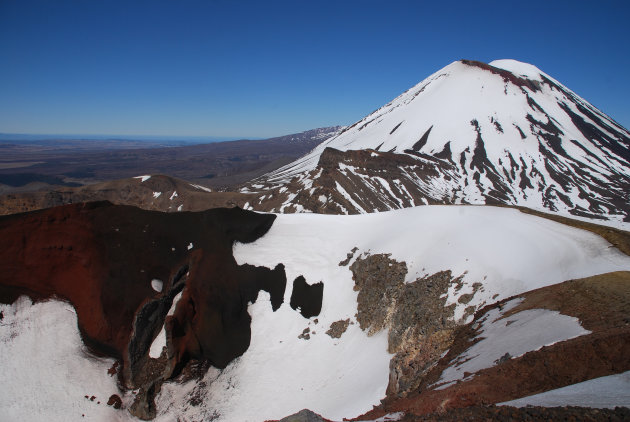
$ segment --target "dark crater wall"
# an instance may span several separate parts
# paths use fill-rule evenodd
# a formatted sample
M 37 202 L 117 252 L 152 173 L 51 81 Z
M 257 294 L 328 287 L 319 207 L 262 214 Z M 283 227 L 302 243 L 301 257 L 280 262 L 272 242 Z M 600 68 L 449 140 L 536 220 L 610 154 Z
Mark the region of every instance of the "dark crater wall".
M 161 213 L 103 202 L 70 205 L 28 213 L 0 217 L 0 302 L 11 303 L 23 293 L 37 301 L 53 297 L 68 301 L 75 307 L 82 339 L 95 353 L 116 358 L 123 363 L 122 380 L 126 387 L 146 387 L 157 379 L 166 379 L 191 358 L 205 360 L 221 369 L 249 347 L 251 319 L 247 311 L 248 303 L 256 301 L 260 289 L 269 292 L 274 311 L 282 304 L 286 285 L 284 269 L 281 263 L 274 269 L 237 264 L 232 254 L 233 242 L 251 242 L 266 234 L 276 217 L 242 210 L 238 208 L 209 210 L 203 212 Z M 140 374 L 148 361 L 148 348 L 166 321 L 169 346 L 166 366 L 149 380 Z M 178 292 L 182 294 L 173 316 L 165 316 Z M 150 285 L 153 278 L 163 281 L 163 290 L 157 293 Z

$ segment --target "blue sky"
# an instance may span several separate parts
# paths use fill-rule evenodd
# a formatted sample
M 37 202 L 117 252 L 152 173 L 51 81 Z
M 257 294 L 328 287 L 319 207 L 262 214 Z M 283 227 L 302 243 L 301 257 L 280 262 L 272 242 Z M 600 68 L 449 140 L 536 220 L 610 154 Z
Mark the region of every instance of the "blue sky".
M 351 124 L 454 60 L 465 58 L 488 62 L 503 57 L 532 63 L 569 87 L 626 127 L 630 127 L 630 1 L 445 1 L 435 2 L 413 1 L 132 1 L 0 0 L 0 133 L 209 136 L 220 137 L 265 137 L 286 134 L 323 126 Z

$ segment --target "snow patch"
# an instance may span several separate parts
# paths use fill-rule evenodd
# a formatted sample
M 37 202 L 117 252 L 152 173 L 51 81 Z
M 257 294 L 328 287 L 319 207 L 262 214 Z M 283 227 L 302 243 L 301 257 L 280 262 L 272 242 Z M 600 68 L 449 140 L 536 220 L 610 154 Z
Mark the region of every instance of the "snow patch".
M 156 338 L 155 338 L 150 347 L 149 354 L 150 357 L 155 359 L 159 358 L 162 352 L 164 347 L 166 347 L 166 330 L 164 325 L 162 329 Z M 181 298 L 183 292 L 179 292 L 174 298 L 171 306 L 166 317 L 174 315 L 175 309 L 178 302 Z
M 512 406 L 516 407 L 535 406 L 551 407 L 568 406 L 575 406 L 597 408 L 614 408 L 618 406 L 625 407 L 630 407 L 630 370 L 624 373 L 601 377 L 575 384 L 518 399 L 500 403 L 498 405 Z
M 201 185 L 195 184 L 190 184 L 191 186 L 200 190 L 202 190 L 208 192 L 212 192 L 212 190 L 211 189 Z
M 490 66 L 496 67 L 533 80 L 541 80 L 541 75 L 543 72 L 535 66 L 530 64 L 511 59 L 502 59 L 498 60 L 494 60 L 489 63 Z
M 144 175 L 140 176 L 133 177 L 133 178 L 137 179 L 141 179 L 141 182 L 145 182 L 147 180 L 151 178 L 151 176 L 149 175 Z
M 166 332 L 163 327 L 157 337 L 155 338 L 150 347 L 149 354 L 150 357 L 155 359 L 159 358 L 162 353 L 164 347 L 166 347 Z
M 464 373 L 469 373 L 471 377 L 480 370 L 494 366 L 503 358 L 510 359 L 555 343 L 591 333 L 581 326 L 578 319 L 545 309 L 534 309 L 522 311 L 508 317 L 502 318 L 505 313 L 521 303 L 522 299 L 516 298 L 503 305 L 503 309 L 492 308 L 480 322 L 479 333 L 476 338 L 480 340 L 455 359 L 448 368 L 444 370 L 440 379 L 437 384 L 442 384 L 436 389 L 444 389 L 458 380 L 466 379 Z
M 161 292 L 163 288 L 163 281 L 158 279 L 152 279 L 151 282 L 151 287 L 157 292 Z

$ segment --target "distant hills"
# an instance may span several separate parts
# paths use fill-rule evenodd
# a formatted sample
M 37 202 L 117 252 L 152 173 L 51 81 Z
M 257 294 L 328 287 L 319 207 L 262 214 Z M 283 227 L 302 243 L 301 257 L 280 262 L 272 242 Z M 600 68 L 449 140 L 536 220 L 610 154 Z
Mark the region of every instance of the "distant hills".
M 263 140 L 241 140 L 182 146 L 167 146 L 137 141 L 99 140 L 91 141 L 69 140 L 46 140 L 23 142 L 0 142 L 1 157 L 0 162 L 0 192 L 21 192 L 47 189 L 47 185 L 66 186 L 78 186 L 137 176 L 143 174 L 162 174 L 184 179 L 215 188 L 241 183 L 275 169 L 306 153 L 324 140 L 340 131 L 341 127 L 329 127 Z

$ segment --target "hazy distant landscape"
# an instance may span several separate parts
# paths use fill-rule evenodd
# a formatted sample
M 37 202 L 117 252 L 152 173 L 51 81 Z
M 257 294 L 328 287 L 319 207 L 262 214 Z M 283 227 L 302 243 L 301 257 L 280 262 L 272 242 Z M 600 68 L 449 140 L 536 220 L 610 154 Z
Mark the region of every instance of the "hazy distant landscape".
M 241 140 L 189 145 L 171 146 L 172 142 L 113 140 L 80 140 L 64 139 L 58 140 L 0 141 L 0 192 L 13 193 L 46 189 L 50 186 L 74 187 L 116 179 L 127 178 L 145 174 L 162 174 L 192 181 L 215 188 L 227 188 L 249 180 L 286 164 L 309 151 L 339 129 L 335 127 L 312 130 L 297 134 L 262 140 Z

